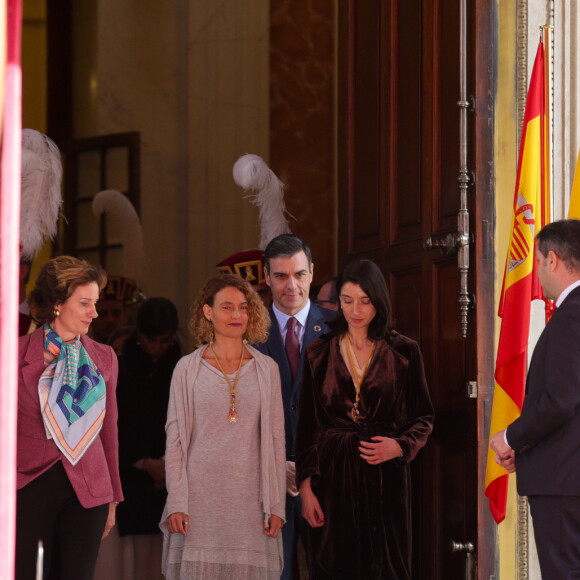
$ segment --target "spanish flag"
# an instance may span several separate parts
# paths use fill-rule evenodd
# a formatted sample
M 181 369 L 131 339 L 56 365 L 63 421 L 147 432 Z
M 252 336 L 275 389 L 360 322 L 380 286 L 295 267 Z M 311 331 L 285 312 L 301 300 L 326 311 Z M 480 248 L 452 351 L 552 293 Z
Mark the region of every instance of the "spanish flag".
M 534 298 L 541 298 L 541 289 L 535 278 L 534 255 L 534 238 L 543 225 L 544 207 L 548 207 L 545 166 L 545 109 L 543 45 L 540 41 L 534 65 L 528 93 L 521 139 L 509 243 L 499 310 L 501 327 L 496 362 L 494 395 L 491 419 L 490 436 L 506 427 L 519 417 L 524 399 L 531 303 Z M 508 481 L 508 473 L 494 461 L 495 453 L 488 448 L 485 495 L 489 498 L 491 512 L 496 522 L 500 523 L 505 517 Z

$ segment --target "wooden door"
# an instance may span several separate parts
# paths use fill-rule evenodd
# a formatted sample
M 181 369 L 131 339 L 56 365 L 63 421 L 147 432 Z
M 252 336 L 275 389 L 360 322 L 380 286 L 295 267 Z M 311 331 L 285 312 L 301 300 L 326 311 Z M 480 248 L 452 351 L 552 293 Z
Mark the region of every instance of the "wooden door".
M 441 237 L 457 231 L 460 197 L 458 181 L 460 157 L 460 128 L 459 123 L 460 19 L 459 0 L 350 0 L 339 3 L 339 254 L 341 265 L 355 258 L 370 258 L 380 265 L 389 284 L 397 330 L 421 343 L 430 390 L 436 412 L 434 431 L 427 446 L 413 464 L 413 578 L 457 580 L 466 578 L 466 556 L 450 552 L 450 541 L 478 543 L 478 508 L 481 504 L 481 454 L 478 442 L 483 437 L 477 414 L 482 402 L 467 395 L 467 385 L 482 377 L 478 364 L 478 324 L 482 324 L 475 311 L 469 313 L 468 337 L 462 338 L 459 311 L 459 275 L 456 254 L 424 249 L 424 240 L 430 236 Z M 467 12 L 467 51 L 468 91 L 474 96 L 478 89 L 474 66 L 485 56 L 477 55 L 476 13 L 474 8 Z M 469 114 L 468 164 L 473 170 L 483 164 L 483 154 L 492 137 L 484 131 L 479 137 L 476 110 Z M 491 260 L 484 264 L 476 242 L 471 249 L 470 292 L 481 290 L 481 281 L 486 279 L 493 304 L 493 290 L 490 284 Z M 472 211 L 471 231 L 481 231 L 483 220 L 474 220 L 478 210 L 475 193 L 483 178 L 469 191 L 468 204 Z M 476 275 L 480 266 L 486 271 L 479 281 Z

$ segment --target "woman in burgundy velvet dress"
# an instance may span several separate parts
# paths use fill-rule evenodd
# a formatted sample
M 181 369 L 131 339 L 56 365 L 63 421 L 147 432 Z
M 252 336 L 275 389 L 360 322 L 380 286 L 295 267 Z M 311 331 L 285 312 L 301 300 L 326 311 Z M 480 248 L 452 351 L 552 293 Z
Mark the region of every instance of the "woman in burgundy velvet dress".
M 382 579 L 411 580 L 410 462 L 425 443 L 432 429 L 433 410 L 426 383 L 421 353 L 416 342 L 394 331 L 391 326 L 391 307 L 386 283 L 380 269 L 370 260 L 359 260 L 347 265 L 337 288 L 341 307 L 330 332 L 308 346 L 304 367 L 296 448 L 297 481 L 303 504 L 303 515 L 311 526 L 309 544 L 310 576 L 312 580 L 327 579 Z

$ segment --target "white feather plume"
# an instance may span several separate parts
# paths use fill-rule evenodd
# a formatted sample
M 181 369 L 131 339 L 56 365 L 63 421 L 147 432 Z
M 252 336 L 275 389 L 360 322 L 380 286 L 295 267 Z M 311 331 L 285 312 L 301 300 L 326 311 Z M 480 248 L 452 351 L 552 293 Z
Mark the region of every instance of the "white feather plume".
M 233 176 L 236 183 L 245 190 L 253 190 L 258 193 L 249 196 L 253 204 L 259 208 L 259 216 L 261 228 L 261 236 L 259 248 L 263 250 L 274 237 L 284 233 L 291 233 L 286 216 L 287 212 L 284 201 L 284 185 L 272 171 L 260 156 L 252 154 L 247 154 L 240 157 L 233 166 Z
M 60 151 L 54 142 L 44 134 L 31 129 L 22 129 L 21 191 L 21 208 L 20 235 L 22 244 L 21 259 L 32 260 L 42 247 L 45 240 L 54 238 L 57 233 L 58 220 L 60 207 L 62 203 L 61 189 L 62 169 Z
M 111 272 L 111 274 L 121 275 L 134 280 L 140 287 L 142 283 L 146 260 L 143 231 L 139 217 L 134 207 L 128 198 L 120 192 L 115 190 L 102 190 L 93 197 L 92 208 L 94 214 L 98 219 L 104 212 L 116 221 L 123 248 L 122 253 L 122 272 Z

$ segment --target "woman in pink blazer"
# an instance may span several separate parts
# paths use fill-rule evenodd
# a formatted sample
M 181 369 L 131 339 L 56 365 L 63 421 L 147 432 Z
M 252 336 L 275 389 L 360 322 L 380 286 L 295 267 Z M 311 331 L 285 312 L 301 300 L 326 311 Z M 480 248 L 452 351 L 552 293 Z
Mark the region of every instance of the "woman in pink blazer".
M 41 326 L 33 333 L 19 338 L 19 379 L 17 445 L 17 511 L 16 580 L 35 580 L 38 543 L 42 541 L 44 549 L 43 579 L 91 580 L 101 540 L 115 524 L 115 506 L 123 499 L 118 467 L 117 416 L 116 398 L 117 358 L 112 348 L 97 343 L 86 336 L 90 324 L 97 315 L 95 307 L 100 291 L 106 283 L 106 275 L 103 270 L 76 258 L 62 255 L 41 266 L 35 288 L 29 296 L 31 315 Z

